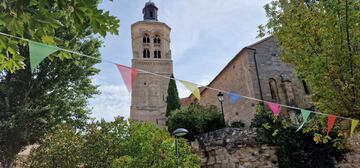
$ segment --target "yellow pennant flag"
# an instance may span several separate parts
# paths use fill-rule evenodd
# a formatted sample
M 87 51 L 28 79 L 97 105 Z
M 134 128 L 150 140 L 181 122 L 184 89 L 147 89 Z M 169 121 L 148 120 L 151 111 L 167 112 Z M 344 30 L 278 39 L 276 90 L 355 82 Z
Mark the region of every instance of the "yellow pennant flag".
M 351 126 L 351 130 L 350 135 L 351 137 L 356 127 L 359 122 L 359 120 L 356 120 L 352 119 Z
M 199 100 L 200 100 L 200 92 L 196 84 L 189 82 L 181 80 L 180 81 L 187 89 L 191 91 L 194 96 Z

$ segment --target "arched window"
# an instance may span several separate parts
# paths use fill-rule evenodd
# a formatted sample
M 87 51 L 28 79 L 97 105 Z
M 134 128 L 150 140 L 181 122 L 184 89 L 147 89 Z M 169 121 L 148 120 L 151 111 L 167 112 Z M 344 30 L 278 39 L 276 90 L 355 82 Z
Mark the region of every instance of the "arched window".
M 143 43 L 150 43 L 150 38 L 148 34 L 145 34 L 143 38 Z
M 154 58 L 161 58 L 161 52 L 159 50 L 155 50 L 154 53 Z
M 150 53 L 149 49 L 144 49 L 143 52 L 143 58 L 150 58 Z
M 272 78 L 270 78 L 269 81 L 269 85 L 272 99 L 276 101 L 279 101 L 279 95 L 277 85 L 276 80 Z
M 304 88 L 305 94 L 309 95 L 310 93 L 307 83 L 303 80 L 302 79 L 302 83 Z
M 160 44 L 160 38 L 157 34 L 154 39 L 154 43 L 156 44 Z

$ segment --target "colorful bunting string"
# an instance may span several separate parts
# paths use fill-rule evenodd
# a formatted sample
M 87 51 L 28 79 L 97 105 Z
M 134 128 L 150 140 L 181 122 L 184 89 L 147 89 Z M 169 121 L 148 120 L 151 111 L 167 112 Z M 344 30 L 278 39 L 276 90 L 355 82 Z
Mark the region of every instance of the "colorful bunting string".
M 269 102 L 267 102 L 267 103 L 269 107 L 272 111 L 275 117 L 279 117 L 278 116 L 281 110 L 281 108 L 280 104 Z
M 306 110 L 301 110 L 301 114 L 303 119 L 303 122 L 302 123 L 296 131 L 297 132 L 302 128 L 307 121 L 308 118 L 310 114 L 310 111 Z
M 359 122 L 359 120 L 352 119 L 351 123 L 351 127 L 350 136 L 352 136 L 355 129 Z
M 28 42 L 29 44 L 30 62 L 31 71 L 34 72 L 35 68 L 49 55 L 59 50 L 58 49 L 58 48 L 54 46 L 47 45 L 45 44 L 32 41 L 29 40 Z
M 191 91 L 194 96 L 199 100 L 200 100 L 200 92 L 198 86 L 195 84 L 187 81 L 181 80 L 179 81 L 190 91 Z
M 135 68 L 131 68 L 123 65 L 117 64 L 116 65 L 117 67 L 120 72 L 120 73 L 127 88 L 130 93 L 132 89 L 132 84 L 135 80 L 137 75 L 137 69 Z
M 140 69 L 137 69 L 124 66 L 111 61 L 105 60 L 70 50 L 48 45 L 42 43 L 31 41 L 31 40 L 11 35 L 6 33 L 0 32 L 0 35 L 6 36 L 12 38 L 29 42 L 30 54 L 30 62 L 32 72 L 41 61 L 49 55 L 59 50 L 74 54 L 81 56 L 99 60 L 105 62 L 117 65 L 118 68 L 122 76 L 128 90 L 131 91 L 131 87 L 130 83 L 132 83 L 136 78 L 138 71 L 154 75 L 173 80 L 180 81 L 186 88 L 190 90 L 195 97 L 200 100 L 200 92 L 197 86 L 201 86 L 187 81 L 177 79 L 151 72 Z M 203 87 L 209 89 L 220 92 L 227 93 L 229 96 L 231 101 L 235 103 L 241 98 L 245 98 L 251 100 L 267 103 L 270 108 L 276 117 L 278 116 L 282 107 L 291 109 L 304 111 L 305 110 L 297 107 L 274 103 L 247 96 L 237 94 L 233 92 L 230 92 L 210 87 L 206 86 L 202 86 Z M 332 115 L 315 111 L 309 111 L 307 112 L 320 115 L 324 115 L 328 116 L 328 127 L 327 134 L 331 131 L 335 122 L 336 118 L 347 120 L 351 120 L 351 128 L 350 132 L 351 136 L 357 126 L 359 121 L 350 118 L 339 116 Z M 306 121 L 304 118 L 305 114 L 302 113 L 304 121 L 303 120 L 303 125 Z M 123 69 L 118 67 L 127 67 Z M 130 73 L 128 72 L 131 68 Z
M 230 99 L 230 101 L 232 104 L 236 104 L 240 99 L 241 98 L 240 95 L 237 94 L 233 92 L 229 92 L 228 95 Z

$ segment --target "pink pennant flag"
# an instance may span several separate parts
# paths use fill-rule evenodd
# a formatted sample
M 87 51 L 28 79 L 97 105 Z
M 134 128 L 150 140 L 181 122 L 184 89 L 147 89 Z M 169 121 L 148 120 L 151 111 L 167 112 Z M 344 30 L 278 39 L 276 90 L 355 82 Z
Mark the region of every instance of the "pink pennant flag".
M 280 104 L 269 102 L 267 103 L 269 107 L 272 111 L 275 117 L 279 117 L 278 116 L 280 112 L 281 108 Z
M 333 127 L 334 123 L 335 123 L 336 117 L 335 115 L 330 115 L 329 113 L 328 118 L 328 122 L 327 135 L 328 135 Z
M 136 68 L 133 68 L 118 64 L 116 64 L 117 67 L 120 72 L 124 82 L 129 92 L 131 92 L 132 88 L 132 84 L 135 80 L 137 75 L 137 71 L 138 72 Z

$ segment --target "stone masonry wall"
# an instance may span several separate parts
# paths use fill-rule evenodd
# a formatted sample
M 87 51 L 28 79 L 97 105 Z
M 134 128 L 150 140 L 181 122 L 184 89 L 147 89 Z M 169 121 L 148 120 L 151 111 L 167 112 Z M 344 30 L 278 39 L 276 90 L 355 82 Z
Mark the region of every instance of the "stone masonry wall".
M 194 141 L 190 142 L 195 153 L 199 155 L 201 159 L 201 167 L 204 168 L 269 168 L 278 167 L 278 163 L 276 153 L 276 147 L 273 146 L 259 145 L 255 142 L 256 134 L 255 129 L 243 128 L 225 128 L 196 136 Z M 337 162 L 335 166 L 337 168 L 360 168 L 360 133 L 357 133 L 350 139 L 351 151 L 345 154 L 343 160 Z
M 268 168 L 277 167 L 277 157 L 275 153 L 275 147 L 268 146 L 264 145 L 256 145 L 255 139 L 256 135 L 255 131 L 251 129 L 229 128 L 225 128 L 216 131 L 203 134 L 196 136 L 195 140 L 191 144 L 193 149 L 201 158 L 201 167 L 206 168 Z
M 276 46 L 275 37 L 268 37 L 241 50 L 224 68 L 213 80 L 208 86 L 219 89 L 238 93 L 244 96 L 253 97 L 261 99 L 258 78 L 259 78 L 263 98 L 267 101 L 279 102 L 279 103 L 303 108 L 307 108 L 311 107 L 310 95 L 306 93 L 302 81 L 296 77 L 293 73 L 294 70 L 292 65 L 286 63 L 281 60 L 279 48 Z M 231 103 L 228 96 L 224 96 L 223 106 L 225 119 L 228 124 L 233 122 L 242 121 L 247 126 L 249 126 L 255 114 L 255 106 L 258 102 L 247 99 L 241 99 L 236 103 Z M 220 110 L 220 104 L 217 98 L 218 91 L 206 89 L 201 92 L 201 100 L 198 102 L 203 105 L 216 105 Z M 273 99 L 269 83 L 270 79 L 275 81 L 275 85 L 277 89 L 277 98 Z M 256 71 L 256 65 L 258 69 L 258 77 Z M 256 51 L 254 57 L 254 49 Z
M 222 72 L 209 86 L 214 88 L 226 90 L 236 92 L 241 94 L 245 96 L 254 97 L 254 91 L 249 68 L 248 61 L 248 55 L 244 52 L 240 52 L 229 64 Z M 238 121 L 242 121 L 246 126 L 250 125 L 251 121 L 254 117 L 255 111 L 255 102 L 247 99 L 242 99 L 235 104 L 230 102 L 229 96 L 224 96 L 223 106 L 224 110 L 224 115 L 225 119 L 228 124 L 234 122 Z M 207 89 L 202 92 L 201 97 L 200 104 L 205 105 L 216 105 L 220 110 L 220 104 L 217 97 L 218 91 Z
M 360 168 L 360 133 L 357 133 L 350 139 L 351 151 L 345 154 L 344 158 L 342 161 L 338 162 L 336 167 L 339 168 Z
M 306 108 L 311 106 L 310 102 L 311 102 L 310 96 L 305 93 L 303 84 L 294 74 L 294 67 L 290 64 L 283 62 L 281 58 L 281 53 L 279 48 L 277 47 L 275 37 L 268 37 L 254 44 L 249 46 L 250 47 L 256 50 L 256 59 L 262 91 L 263 96 L 265 100 L 278 102 L 284 104 Z M 272 99 L 269 84 L 269 79 L 275 79 L 278 90 L 279 98 L 277 100 Z M 253 57 L 247 57 L 250 59 L 248 61 L 252 69 L 255 69 L 255 63 Z M 255 94 L 258 99 L 260 96 L 257 82 L 254 86 Z M 257 81 L 256 70 L 251 71 L 254 83 Z M 253 51 L 248 54 L 253 54 Z

